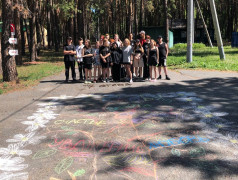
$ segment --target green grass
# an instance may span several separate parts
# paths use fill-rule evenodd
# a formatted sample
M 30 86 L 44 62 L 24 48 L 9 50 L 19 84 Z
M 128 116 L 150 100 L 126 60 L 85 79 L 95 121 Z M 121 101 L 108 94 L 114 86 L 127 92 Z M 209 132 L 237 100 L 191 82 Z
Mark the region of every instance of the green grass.
M 63 59 L 63 55 L 62 52 L 56 53 L 52 51 L 43 51 L 39 57 L 41 59 L 35 63 L 37 64 L 30 64 L 26 63 L 28 59 L 27 56 L 23 58 L 26 64 L 17 67 L 19 82 L 20 83 L 7 82 L 3 82 L 2 77 L 1 75 L 0 78 L 0 94 L 1 94 L 15 90 L 24 89 L 24 88 L 33 86 L 37 84 L 42 78 L 62 72 L 64 69 Z
M 186 44 L 177 44 L 172 48 L 171 47 L 170 51 L 168 59 L 168 65 L 170 69 L 208 69 L 212 70 L 229 71 L 238 71 L 238 48 L 232 48 L 228 46 L 225 46 L 224 48 L 226 59 L 227 60 L 220 60 L 218 49 L 217 47 L 212 48 L 208 47 L 207 47 L 203 44 L 194 44 L 193 53 L 193 62 L 191 63 L 187 63 L 186 60 Z

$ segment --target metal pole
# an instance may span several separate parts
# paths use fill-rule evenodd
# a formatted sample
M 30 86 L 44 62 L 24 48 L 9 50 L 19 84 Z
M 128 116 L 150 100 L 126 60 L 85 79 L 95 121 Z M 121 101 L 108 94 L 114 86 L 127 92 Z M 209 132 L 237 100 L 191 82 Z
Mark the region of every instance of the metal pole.
M 225 55 L 223 45 L 220 29 L 217 15 L 215 4 L 214 0 L 208 0 L 210 1 L 210 5 L 212 14 L 213 21 L 215 29 L 215 31 L 218 47 L 219 52 L 220 56 L 221 61 L 222 60 L 225 60 Z
M 198 10 L 202 19 L 203 24 L 206 34 L 210 47 L 214 48 L 213 47 L 212 42 L 208 31 L 207 26 L 204 19 L 200 6 L 198 0 L 196 0 L 197 6 L 198 6 Z
M 187 13 L 188 11 L 187 16 L 187 62 L 192 62 L 192 53 L 193 37 L 193 32 L 194 34 L 193 29 L 193 0 L 188 0 L 188 4 L 187 6 L 188 8 Z

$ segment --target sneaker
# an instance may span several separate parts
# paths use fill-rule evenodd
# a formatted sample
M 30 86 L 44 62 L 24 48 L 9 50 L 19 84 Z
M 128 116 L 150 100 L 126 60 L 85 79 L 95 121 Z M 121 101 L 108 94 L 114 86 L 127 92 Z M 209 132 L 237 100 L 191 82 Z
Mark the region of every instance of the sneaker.
M 150 79 L 146 78 L 145 81 L 148 81 Z
M 65 83 L 68 83 L 70 81 L 67 79 L 66 78 Z
M 98 80 L 94 79 L 93 83 L 96 83 L 97 81 Z
M 158 79 L 162 79 L 162 78 L 161 74 L 157 79 L 160 80 Z
M 88 84 L 88 80 L 87 82 L 85 79 L 84 84 Z
M 133 83 L 133 81 L 134 80 L 130 79 L 129 83 Z
M 109 79 L 106 79 L 106 82 L 109 83 L 110 82 Z
M 91 81 L 87 81 L 87 84 L 91 84 L 92 82 Z
M 170 80 L 170 79 L 166 74 L 166 80 Z
M 151 81 L 151 78 L 148 78 L 149 81 Z
M 103 80 L 103 83 L 106 83 L 106 80 Z

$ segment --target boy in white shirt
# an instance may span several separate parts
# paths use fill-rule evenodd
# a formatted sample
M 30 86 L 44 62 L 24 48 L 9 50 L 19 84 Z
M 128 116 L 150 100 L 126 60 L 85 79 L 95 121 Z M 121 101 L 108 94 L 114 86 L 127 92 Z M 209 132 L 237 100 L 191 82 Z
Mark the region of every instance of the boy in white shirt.
M 83 61 L 82 55 L 82 51 L 84 47 L 83 43 L 83 39 L 81 38 L 78 39 L 79 45 L 76 46 L 76 54 L 77 58 L 76 56 L 77 59 L 79 72 L 80 78 L 80 80 L 84 80 L 85 78 L 85 73 Z

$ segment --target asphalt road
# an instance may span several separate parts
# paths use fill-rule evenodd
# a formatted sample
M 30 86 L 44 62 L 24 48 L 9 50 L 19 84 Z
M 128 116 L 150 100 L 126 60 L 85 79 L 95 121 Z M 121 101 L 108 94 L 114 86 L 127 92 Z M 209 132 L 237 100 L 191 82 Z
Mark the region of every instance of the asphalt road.
M 154 82 L 136 82 L 129 84 L 124 82 L 116 83 L 100 83 L 87 85 L 80 83 L 63 83 L 64 77 L 63 73 L 43 79 L 38 86 L 25 90 L 2 95 L 0 97 L 0 180 L 80 180 L 84 179 L 101 180 L 145 180 L 149 179 L 162 180 L 179 179 L 183 180 L 206 179 L 238 179 L 238 73 L 232 72 L 178 70 L 170 72 L 171 81 L 161 80 Z

